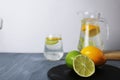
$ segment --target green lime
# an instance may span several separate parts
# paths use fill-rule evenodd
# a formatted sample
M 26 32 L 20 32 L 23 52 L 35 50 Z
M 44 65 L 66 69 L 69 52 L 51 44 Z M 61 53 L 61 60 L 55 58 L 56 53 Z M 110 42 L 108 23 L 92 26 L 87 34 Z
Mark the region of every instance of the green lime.
M 68 52 L 65 58 L 66 65 L 70 68 L 73 68 L 73 60 L 76 56 L 80 54 L 80 52 L 76 50 L 71 50 L 73 51 Z
M 95 65 L 93 61 L 89 58 L 86 56 L 82 55 L 78 55 L 74 58 L 73 63 L 73 68 L 74 70 L 79 76 L 84 77 L 88 77 L 94 74 L 95 70 Z

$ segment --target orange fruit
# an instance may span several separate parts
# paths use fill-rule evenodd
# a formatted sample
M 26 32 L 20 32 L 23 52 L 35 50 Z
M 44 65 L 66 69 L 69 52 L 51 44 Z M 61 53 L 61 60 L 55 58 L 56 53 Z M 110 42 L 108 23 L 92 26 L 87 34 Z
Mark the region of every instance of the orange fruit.
M 81 29 L 85 34 L 86 32 L 85 33 L 86 30 L 89 31 L 89 37 L 92 37 L 96 35 L 100 32 L 100 29 L 98 25 L 88 24 L 83 24 Z
M 81 50 L 81 54 L 82 54 L 90 58 L 91 59 L 92 59 L 96 66 L 102 65 L 106 62 L 106 58 L 101 50 L 96 47 L 92 46 L 88 46 L 86 47 Z

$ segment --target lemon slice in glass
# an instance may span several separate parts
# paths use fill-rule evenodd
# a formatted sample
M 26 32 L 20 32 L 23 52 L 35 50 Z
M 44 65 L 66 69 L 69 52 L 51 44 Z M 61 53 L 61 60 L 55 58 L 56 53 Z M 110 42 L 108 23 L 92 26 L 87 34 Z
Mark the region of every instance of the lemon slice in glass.
M 61 41 L 61 38 L 57 37 L 47 37 L 46 40 L 46 44 L 48 45 L 52 45 L 57 44 L 60 39 Z
M 73 63 L 73 68 L 74 70 L 79 76 L 84 77 L 88 77 L 94 74 L 95 70 L 95 65 L 93 61 L 89 58 L 86 56 L 82 55 L 78 55 L 74 58 Z

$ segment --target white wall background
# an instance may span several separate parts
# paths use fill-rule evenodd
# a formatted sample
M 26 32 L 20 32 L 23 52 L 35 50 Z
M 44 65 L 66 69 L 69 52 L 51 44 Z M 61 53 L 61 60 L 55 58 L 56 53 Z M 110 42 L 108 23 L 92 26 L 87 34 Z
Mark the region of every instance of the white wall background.
M 75 14 L 80 10 L 85 10 L 94 11 L 98 11 L 102 13 L 107 20 L 109 24 L 110 28 L 110 34 L 109 39 L 110 40 L 106 41 L 105 46 L 107 50 L 115 50 L 120 49 L 120 4 L 120 0 L 0 0 L 0 17 L 2 17 L 4 21 L 3 28 L 4 29 L 0 30 L 0 52 L 31 52 L 38 53 L 43 52 L 44 46 L 44 39 L 46 35 L 46 34 L 53 33 L 58 33 L 62 34 L 64 46 L 63 45 L 65 53 L 66 52 L 73 49 L 77 49 L 78 40 L 79 38 L 80 28 L 80 24 L 79 17 Z

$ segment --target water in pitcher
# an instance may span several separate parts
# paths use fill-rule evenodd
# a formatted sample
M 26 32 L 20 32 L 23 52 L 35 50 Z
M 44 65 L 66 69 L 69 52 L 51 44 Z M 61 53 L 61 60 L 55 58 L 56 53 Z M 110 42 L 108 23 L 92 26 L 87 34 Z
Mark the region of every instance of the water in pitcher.
M 101 36 L 100 32 L 101 33 L 100 29 L 101 31 L 99 24 L 97 20 L 92 18 L 86 18 L 82 20 L 81 23 L 82 23 L 81 26 L 81 30 L 79 42 L 78 47 L 79 51 L 80 50 L 85 47 L 90 46 L 94 46 L 100 48 L 102 51 L 104 47 L 103 42 Z

